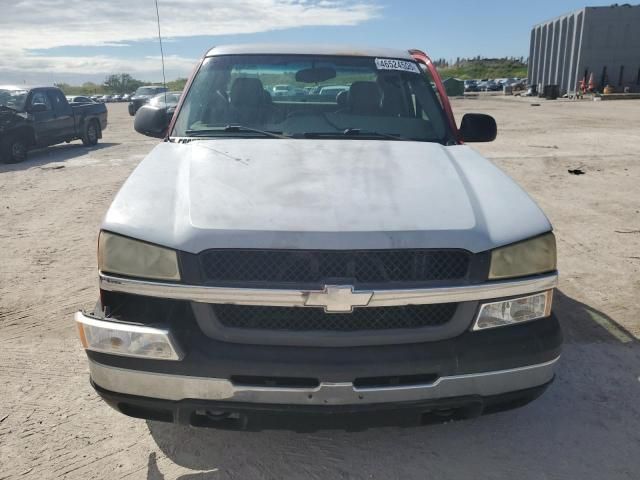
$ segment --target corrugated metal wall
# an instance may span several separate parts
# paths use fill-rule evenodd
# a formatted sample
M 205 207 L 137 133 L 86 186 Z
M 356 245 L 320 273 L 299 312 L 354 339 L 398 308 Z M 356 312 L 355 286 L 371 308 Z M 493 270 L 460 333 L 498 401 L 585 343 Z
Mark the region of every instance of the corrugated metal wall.
M 578 71 L 580 64 L 582 35 L 584 23 L 584 9 L 534 27 L 531 32 L 531 37 L 529 61 L 529 83 L 537 85 L 549 85 L 556 84 L 560 86 L 561 93 L 572 92 L 576 90 L 577 83 L 582 76 Z
M 531 31 L 529 65 L 529 83 L 541 87 L 548 85 L 559 85 L 561 93 L 576 92 L 579 80 L 593 74 L 595 86 L 599 91 L 607 84 L 621 91 L 626 88 L 633 92 L 640 91 L 640 5 L 633 6 L 627 4 L 605 7 L 588 7 L 535 26 Z

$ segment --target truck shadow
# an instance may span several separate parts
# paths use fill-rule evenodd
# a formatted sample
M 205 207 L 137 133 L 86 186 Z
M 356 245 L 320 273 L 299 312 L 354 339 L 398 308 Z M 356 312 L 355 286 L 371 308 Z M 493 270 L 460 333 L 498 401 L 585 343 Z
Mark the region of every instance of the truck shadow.
M 630 332 L 605 313 L 572 298 L 557 289 L 554 296 L 553 308 L 561 323 L 565 344 L 571 344 L 606 343 L 615 345 L 626 344 L 639 346 L 640 341 Z
M 281 420 L 279 424 L 254 422 L 249 430 L 202 429 L 149 421 L 148 428 L 160 451 L 178 466 L 194 472 L 184 474 L 180 480 L 220 478 L 222 473 L 234 478 L 426 478 L 446 472 L 448 478 L 468 478 L 471 471 L 493 472 L 491 478 L 543 478 L 547 476 L 574 478 L 609 478 L 608 469 L 630 464 L 640 427 L 640 404 L 636 401 L 640 391 L 640 342 L 604 313 L 571 298 L 558 291 L 554 306 L 565 336 L 563 356 L 558 366 L 556 380 L 542 397 L 522 408 L 463 421 L 452 421 L 424 426 L 400 423 L 386 413 L 374 429 L 362 424 L 346 424 L 337 418 Z M 165 478 L 153 452 L 149 458 L 148 478 L 156 480 Z
M 0 163 L 0 173 L 24 170 L 36 167 L 40 167 L 50 163 L 65 162 L 69 160 L 83 156 L 99 150 L 119 145 L 119 143 L 107 142 L 101 142 L 91 147 L 87 147 L 78 142 L 66 144 L 61 144 L 29 151 L 28 157 L 26 161 L 15 164 L 6 164 Z

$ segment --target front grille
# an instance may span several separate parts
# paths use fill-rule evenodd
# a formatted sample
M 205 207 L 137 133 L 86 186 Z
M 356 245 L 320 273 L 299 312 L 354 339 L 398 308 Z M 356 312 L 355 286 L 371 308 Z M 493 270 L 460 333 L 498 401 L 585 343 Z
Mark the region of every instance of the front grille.
M 215 316 L 222 325 L 229 328 L 285 331 L 354 331 L 404 329 L 441 326 L 451 320 L 457 308 L 458 303 L 443 304 L 356 308 L 352 313 L 326 313 L 322 308 L 300 307 L 269 307 L 263 306 L 211 305 Z
M 328 279 L 346 279 L 352 284 L 369 284 L 395 282 L 415 282 L 460 280 L 465 278 L 469 268 L 470 254 L 462 250 L 427 250 L 423 249 L 338 251 L 316 250 L 229 250 L 209 250 L 200 254 L 200 262 L 205 280 L 211 282 L 225 282 L 301 284 L 321 284 Z

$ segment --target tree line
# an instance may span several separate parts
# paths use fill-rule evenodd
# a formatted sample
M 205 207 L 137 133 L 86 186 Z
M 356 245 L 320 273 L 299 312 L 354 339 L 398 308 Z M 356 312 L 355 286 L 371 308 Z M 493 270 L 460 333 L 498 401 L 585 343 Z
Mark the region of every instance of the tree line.
M 127 94 L 133 93 L 138 87 L 146 85 L 162 85 L 162 82 L 148 82 L 136 79 L 131 75 L 127 73 L 112 74 L 107 76 L 102 84 L 91 82 L 86 82 L 81 85 L 71 85 L 67 83 L 56 83 L 55 85 L 68 95 Z M 178 78 L 178 79 L 167 82 L 167 87 L 172 91 L 181 91 L 187 82 L 187 78 Z
M 453 68 L 462 67 L 475 64 L 509 64 L 517 66 L 526 66 L 529 59 L 522 56 L 518 57 L 509 56 L 497 58 L 491 58 L 479 56 L 473 57 L 458 57 L 454 60 L 448 60 L 444 58 L 441 58 L 433 60 L 434 65 L 438 68 Z
M 528 59 L 522 57 L 484 58 L 479 56 L 472 58 L 458 58 L 454 61 L 448 61 L 444 59 L 437 59 L 434 63 L 443 77 L 453 77 L 461 79 L 485 79 L 508 78 L 523 78 L 527 77 L 527 65 Z

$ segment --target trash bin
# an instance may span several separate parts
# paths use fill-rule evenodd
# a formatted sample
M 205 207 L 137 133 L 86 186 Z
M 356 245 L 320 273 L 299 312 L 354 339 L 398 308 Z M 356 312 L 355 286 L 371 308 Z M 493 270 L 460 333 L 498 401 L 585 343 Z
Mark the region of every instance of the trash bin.
M 543 97 L 548 100 L 553 100 L 557 99 L 560 95 L 560 92 L 559 85 L 545 85 L 543 91 Z
M 510 85 L 504 85 L 503 90 L 503 94 L 506 95 L 513 95 L 513 87 Z

